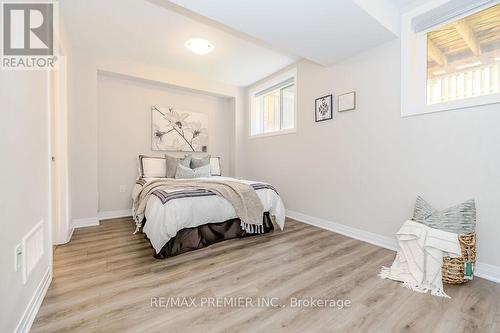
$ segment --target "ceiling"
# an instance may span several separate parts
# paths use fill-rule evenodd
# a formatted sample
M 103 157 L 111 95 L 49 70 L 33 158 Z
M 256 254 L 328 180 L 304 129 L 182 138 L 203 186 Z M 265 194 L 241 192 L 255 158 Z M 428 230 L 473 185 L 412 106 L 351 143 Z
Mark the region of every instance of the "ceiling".
M 225 30 L 219 27 L 144 0 L 60 0 L 60 7 L 71 44 L 75 49 L 84 50 L 89 55 L 111 59 L 141 62 L 156 67 L 164 67 L 199 76 L 214 81 L 237 86 L 246 86 L 298 60 L 297 56 L 278 51 L 260 42 Z M 215 47 L 214 51 L 204 56 L 199 56 L 192 53 L 185 47 L 185 42 L 192 37 L 202 37 L 210 40 Z
M 365 1 L 341 0 L 330 1 L 320 0 L 258 0 L 246 1 L 212 0 L 208 1 L 190 0 L 169 0 L 172 2 L 187 9 L 216 21 L 236 30 L 247 34 L 285 51 L 308 59 L 323 65 L 330 65 L 355 54 L 396 37 L 396 35 L 357 3 L 369 3 Z
M 227 84 L 239 86 L 247 86 L 303 58 L 325 65 L 329 65 L 396 37 L 399 29 L 400 11 L 424 0 L 256 0 L 249 1 L 221 0 L 202 1 L 198 0 L 60 0 L 60 6 L 68 35 L 73 47 L 96 57 L 144 63 L 154 67 L 168 68 Z M 214 51 L 204 56 L 194 55 L 185 46 L 185 41 L 193 37 L 200 37 L 210 40 L 215 47 Z

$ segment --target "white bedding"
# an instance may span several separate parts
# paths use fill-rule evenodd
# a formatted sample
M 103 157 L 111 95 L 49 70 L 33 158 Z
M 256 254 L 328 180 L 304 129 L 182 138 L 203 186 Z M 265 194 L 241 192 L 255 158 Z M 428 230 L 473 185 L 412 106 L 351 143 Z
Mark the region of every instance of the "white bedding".
M 209 223 L 218 223 L 232 219 L 237 217 L 233 206 L 225 199 L 215 195 L 211 196 L 183 198 L 167 201 L 164 205 L 159 198 L 153 195 L 149 199 L 146 207 L 145 216 L 147 221 L 142 231 L 147 235 L 156 253 L 159 253 L 163 246 L 182 229 L 191 227 L 195 227 Z M 275 217 L 276 224 L 283 230 L 285 219 L 285 209 L 282 201 L 279 195 L 271 189 L 265 189 L 255 190 L 266 212 Z M 203 180 L 222 179 L 236 181 L 248 184 L 257 183 L 253 181 L 242 180 L 226 177 L 213 176 L 206 178 L 198 178 Z M 133 193 L 133 198 L 141 190 L 142 186 L 136 183 Z M 149 181 L 158 178 L 143 178 L 144 180 Z

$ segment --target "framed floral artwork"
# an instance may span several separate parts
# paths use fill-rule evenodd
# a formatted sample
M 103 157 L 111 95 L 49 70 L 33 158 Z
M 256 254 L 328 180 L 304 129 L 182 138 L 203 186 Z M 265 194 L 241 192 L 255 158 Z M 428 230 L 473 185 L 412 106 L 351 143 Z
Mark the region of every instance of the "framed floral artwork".
M 333 118 L 332 105 L 333 96 L 331 95 L 326 95 L 315 100 L 315 121 L 318 122 L 328 120 Z
M 176 109 L 172 107 L 164 107 L 152 106 L 152 150 L 157 151 L 171 151 L 194 152 L 206 152 L 208 149 L 208 122 L 209 124 L 208 115 L 203 113 Z

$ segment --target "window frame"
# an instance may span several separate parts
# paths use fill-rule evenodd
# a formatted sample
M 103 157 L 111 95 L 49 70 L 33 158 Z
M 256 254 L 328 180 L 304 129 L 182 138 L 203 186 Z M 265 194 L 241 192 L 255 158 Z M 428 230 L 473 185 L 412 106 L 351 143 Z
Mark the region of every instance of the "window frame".
M 440 0 L 428 3 L 418 7 L 402 15 L 401 26 L 401 117 L 406 117 L 420 115 L 437 112 L 448 111 L 492 104 L 500 103 L 500 93 L 481 96 L 470 97 L 462 99 L 433 104 L 427 104 L 427 33 L 445 25 L 491 7 L 491 4 L 486 4 L 478 7 L 459 16 L 440 23 L 426 30 L 419 32 L 414 32 L 412 24 L 413 19 L 430 11 L 450 1 L 451 0 Z
M 284 73 L 278 75 L 252 88 L 248 91 L 249 105 L 248 119 L 249 123 L 248 130 L 248 138 L 253 139 L 266 137 L 296 133 L 297 129 L 297 70 L 295 68 Z M 255 95 L 272 87 L 291 80 L 293 80 L 280 88 L 280 127 L 281 127 L 283 120 L 282 90 L 292 85 L 294 86 L 294 102 L 293 111 L 294 119 L 292 128 L 278 130 L 264 133 L 252 134 L 252 116 L 255 105 Z

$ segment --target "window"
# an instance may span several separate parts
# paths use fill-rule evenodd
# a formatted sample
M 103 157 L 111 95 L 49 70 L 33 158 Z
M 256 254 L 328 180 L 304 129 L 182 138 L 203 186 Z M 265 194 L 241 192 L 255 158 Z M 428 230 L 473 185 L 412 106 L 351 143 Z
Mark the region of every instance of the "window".
M 254 137 L 267 135 L 288 133 L 294 131 L 295 127 L 295 115 L 296 105 L 295 96 L 296 86 L 294 74 L 288 74 L 285 78 L 282 76 L 265 85 L 256 88 L 250 91 L 251 111 L 251 122 L 250 135 Z
M 430 2 L 403 15 L 401 42 L 402 115 L 406 116 L 439 111 L 451 110 L 495 103 L 500 103 L 500 6 L 496 0 L 466 0 L 442 1 Z
M 500 87 L 499 83 L 500 75 L 500 5 L 496 5 L 433 30 L 427 34 L 427 104 L 434 104 L 473 97 L 500 93 Z

